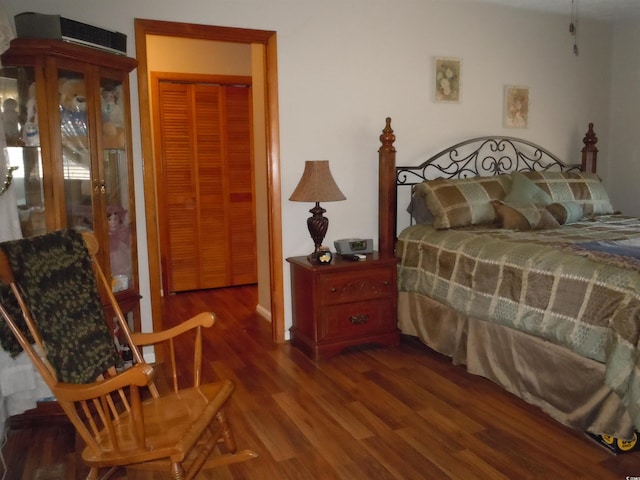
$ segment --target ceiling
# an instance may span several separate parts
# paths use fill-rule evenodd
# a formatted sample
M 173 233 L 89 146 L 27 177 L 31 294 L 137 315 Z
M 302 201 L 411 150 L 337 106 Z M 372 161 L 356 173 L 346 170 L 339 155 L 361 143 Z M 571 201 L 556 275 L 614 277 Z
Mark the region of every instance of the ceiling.
M 616 21 L 626 19 L 640 19 L 640 0 L 574 0 L 577 11 L 578 17 L 589 18 L 593 18 L 606 21 Z M 570 15 L 572 9 L 571 0 L 473 0 L 475 1 L 502 5 L 519 8 L 524 8 L 541 11 Z

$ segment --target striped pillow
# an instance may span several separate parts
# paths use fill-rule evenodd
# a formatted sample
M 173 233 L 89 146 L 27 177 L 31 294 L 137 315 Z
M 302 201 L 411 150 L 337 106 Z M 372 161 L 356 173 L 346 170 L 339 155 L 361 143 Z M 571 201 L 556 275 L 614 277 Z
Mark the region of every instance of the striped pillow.
M 445 229 L 482 224 L 490 224 L 496 222 L 497 218 L 495 210 L 491 204 L 492 200 L 503 200 L 511 186 L 511 179 L 507 174 L 489 177 L 475 177 L 459 179 L 450 179 L 440 178 L 424 182 L 424 189 L 426 193 L 426 203 L 434 218 L 433 226 L 438 229 Z
M 584 214 L 582 206 L 574 202 L 558 202 L 546 206 L 547 209 L 561 225 L 573 223 L 578 221 L 583 218 Z
M 601 179 L 595 173 L 573 172 L 547 172 L 536 171 L 523 173 L 552 197 L 553 203 L 574 202 L 581 206 L 584 215 L 612 214 L 614 210 Z
M 517 204 L 509 204 L 498 201 L 493 201 L 492 204 L 495 210 L 502 228 L 512 230 L 520 230 L 524 231 L 556 228 L 561 225 L 548 210 L 533 202 L 526 204 L 521 203 Z

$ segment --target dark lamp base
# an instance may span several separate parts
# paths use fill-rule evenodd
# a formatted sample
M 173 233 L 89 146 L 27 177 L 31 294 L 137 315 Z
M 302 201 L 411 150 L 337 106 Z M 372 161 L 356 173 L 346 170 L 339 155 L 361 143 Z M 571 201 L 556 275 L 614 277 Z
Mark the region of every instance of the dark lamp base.
M 319 202 L 316 202 L 315 206 L 308 211 L 313 215 L 307 219 L 307 223 L 308 229 L 315 246 L 314 252 L 308 256 L 309 259 L 316 259 L 319 254 L 319 250 L 321 246 L 328 228 L 329 219 L 323 216 L 323 214 L 326 210 L 319 206 Z

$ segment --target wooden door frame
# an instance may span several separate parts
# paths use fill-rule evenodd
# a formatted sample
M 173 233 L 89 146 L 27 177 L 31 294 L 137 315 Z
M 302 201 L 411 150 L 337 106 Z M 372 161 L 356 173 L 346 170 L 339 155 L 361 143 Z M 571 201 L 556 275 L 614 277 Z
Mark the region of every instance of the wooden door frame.
M 284 343 L 284 305 L 280 168 L 276 32 L 270 31 L 201 25 L 142 19 L 135 18 L 134 22 L 136 51 L 139 66 L 137 71 L 143 162 L 144 189 L 151 307 L 154 331 L 162 329 L 162 290 L 158 222 L 158 213 L 155 165 L 153 159 L 152 122 L 150 106 L 147 52 L 147 35 L 170 36 L 205 40 L 257 44 L 262 44 L 265 48 L 264 76 L 265 80 L 265 113 L 267 152 L 267 195 L 269 218 L 269 249 L 272 337 L 274 342 Z

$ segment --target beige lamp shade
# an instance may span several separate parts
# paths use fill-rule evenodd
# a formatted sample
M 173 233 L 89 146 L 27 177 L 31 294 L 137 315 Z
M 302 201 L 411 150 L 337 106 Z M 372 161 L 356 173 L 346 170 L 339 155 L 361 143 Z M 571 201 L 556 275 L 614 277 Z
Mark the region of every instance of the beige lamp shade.
M 307 219 L 307 224 L 309 232 L 314 242 L 315 248 L 313 253 L 308 256 L 310 261 L 316 261 L 319 255 L 320 247 L 327 231 L 329 222 L 328 218 L 322 215 L 327 211 L 319 205 L 319 202 L 327 202 L 345 200 L 346 198 L 342 193 L 336 184 L 329 169 L 329 160 L 305 161 L 305 168 L 302 176 L 296 188 L 288 200 L 302 202 L 314 202 L 315 206 L 309 211 L 313 215 Z
M 309 202 L 327 202 L 345 200 L 346 198 L 340 190 L 333 178 L 330 169 L 328 160 L 314 160 L 305 162 L 305 168 L 302 176 L 297 186 L 289 199 L 290 201 Z

